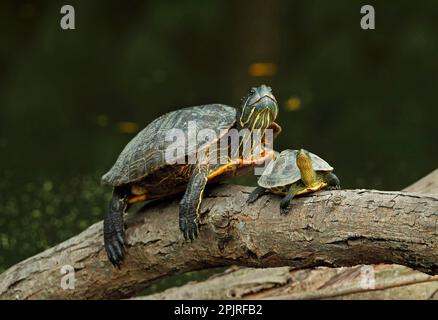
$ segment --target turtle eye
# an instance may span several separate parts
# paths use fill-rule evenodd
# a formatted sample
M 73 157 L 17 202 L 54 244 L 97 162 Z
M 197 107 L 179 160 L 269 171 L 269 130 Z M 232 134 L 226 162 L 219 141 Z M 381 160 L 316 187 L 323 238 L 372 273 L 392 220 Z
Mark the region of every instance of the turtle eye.
M 249 93 L 250 95 L 251 96 L 255 94 L 255 90 L 256 89 L 252 88 Z

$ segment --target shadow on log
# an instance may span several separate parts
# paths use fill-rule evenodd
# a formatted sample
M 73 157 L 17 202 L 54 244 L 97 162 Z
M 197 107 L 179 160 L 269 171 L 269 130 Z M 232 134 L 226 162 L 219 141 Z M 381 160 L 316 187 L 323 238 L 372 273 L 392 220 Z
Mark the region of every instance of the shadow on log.
M 155 280 L 174 274 L 213 267 L 232 265 L 255 267 L 270 267 L 289 266 L 295 269 L 323 266 L 335 267 L 362 264 L 389 263 L 404 265 L 431 274 L 438 274 L 438 197 L 410 193 L 361 190 L 324 191 L 294 200 L 294 205 L 287 216 L 280 216 L 278 211 L 279 197 L 268 195 L 264 196 L 251 206 L 244 204 L 252 188 L 232 185 L 223 185 L 210 189 L 202 206 L 203 217 L 200 238 L 193 242 L 185 242 L 178 229 L 177 219 L 178 201 L 149 205 L 141 212 L 128 217 L 127 241 L 128 245 L 127 257 L 121 269 L 113 269 L 107 258 L 103 247 L 101 222 L 93 225 L 82 233 L 62 243 L 12 267 L 0 275 L 0 299 L 47 299 L 126 298 L 142 290 Z M 75 290 L 64 290 L 61 286 L 62 275 L 60 271 L 65 264 L 75 267 Z

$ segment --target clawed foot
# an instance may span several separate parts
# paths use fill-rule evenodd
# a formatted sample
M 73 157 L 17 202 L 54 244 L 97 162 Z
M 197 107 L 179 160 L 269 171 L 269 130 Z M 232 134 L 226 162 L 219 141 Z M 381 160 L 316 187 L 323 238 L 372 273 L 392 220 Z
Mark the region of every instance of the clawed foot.
M 261 187 L 256 187 L 251 193 L 248 197 L 247 201 L 247 204 L 251 204 L 253 203 L 265 193 L 265 189 Z
M 341 188 L 339 179 L 334 173 L 330 172 L 331 173 L 327 173 L 325 177 L 325 181 L 328 185 L 327 189 L 330 190 L 340 190 Z
M 251 204 L 255 202 L 259 197 L 257 194 L 251 193 L 248 198 L 246 202 L 248 203 L 246 204 Z
M 105 235 L 105 248 L 109 259 L 112 264 L 116 267 L 121 266 L 119 265 L 123 262 L 124 256 L 124 234 L 115 232 L 114 233 L 107 235 Z
M 288 207 L 284 208 L 281 208 L 280 206 L 280 214 L 283 215 L 287 215 L 289 213 L 289 209 Z
M 125 253 L 125 247 L 124 249 L 125 239 L 124 241 L 125 235 L 123 223 L 117 226 L 111 218 L 109 218 L 104 221 L 104 244 L 108 257 L 110 261 L 115 267 L 119 267 L 123 261 Z
M 180 229 L 182 232 L 184 236 L 185 240 L 194 240 L 198 237 L 199 231 L 199 226 L 198 219 L 196 218 L 190 219 L 184 218 L 180 218 L 179 223 Z
M 330 190 L 340 190 L 341 189 L 340 185 L 335 185 L 337 186 L 329 186 L 325 189 Z
M 286 215 L 290 212 L 289 211 L 290 200 L 287 200 L 283 199 L 280 203 L 280 214 L 282 215 Z

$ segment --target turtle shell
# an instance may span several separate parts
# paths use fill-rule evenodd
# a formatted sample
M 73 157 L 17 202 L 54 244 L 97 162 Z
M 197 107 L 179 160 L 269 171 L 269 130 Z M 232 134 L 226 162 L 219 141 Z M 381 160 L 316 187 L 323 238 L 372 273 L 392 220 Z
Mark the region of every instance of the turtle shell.
M 270 188 L 289 185 L 296 182 L 302 178 L 298 167 L 296 163 L 296 157 L 299 150 L 292 150 L 288 149 L 281 152 L 277 158 L 269 163 L 260 179 L 259 177 L 258 183 L 261 187 Z M 333 171 L 333 168 L 325 160 L 314 154 L 309 152 L 314 171 Z
M 236 109 L 227 105 L 215 104 L 210 104 L 180 109 L 163 115 L 153 121 L 135 136 L 126 146 L 111 169 L 101 179 L 103 185 L 118 186 L 124 185 L 141 180 L 151 173 L 161 169 L 169 165 L 166 161 L 165 154 L 166 148 L 175 143 L 173 140 L 169 141 L 166 137 L 171 129 L 179 129 L 183 131 L 185 136 L 185 153 L 180 158 L 194 155 L 197 149 L 198 150 L 217 141 L 223 135 L 235 124 L 236 118 Z M 206 141 L 199 141 L 193 135 L 204 129 L 210 129 L 215 131 L 217 139 Z M 189 130 L 189 123 L 196 124 L 196 130 Z M 189 143 L 192 141 L 197 141 L 194 143 Z

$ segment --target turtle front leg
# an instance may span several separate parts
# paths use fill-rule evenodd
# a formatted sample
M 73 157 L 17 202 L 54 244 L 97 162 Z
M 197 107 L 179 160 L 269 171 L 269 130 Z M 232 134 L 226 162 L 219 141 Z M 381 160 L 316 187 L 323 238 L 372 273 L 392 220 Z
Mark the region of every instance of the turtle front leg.
M 339 179 L 334 173 L 330 172 L 328 173 L 326 173 L 323 177 L 324 182 L 325 182 L 328 184 L 327 189 L 330 190 L 338 190 L 341 188 Z
M 179 226 L 186 240 L 194 240 L 198 237 L 199 229 L 199 220 L 201 204 L 204 190 L 208 180 L 208 165 L 202 164 L 194 164 L 191 169 L 191 175 L 184 195 L 179 205 Z
M 280 214 L 284 215 L 288 214 L 289 210 L 290 203 L 291 201 L 295 196 L 303 187 L 302 183 L 297 182 L 297 183 L 291 185 L 285 197 L 281 200 L 280 205 Z
M 115 267 L 120 265 L 122 263 L 124 256 L 124 245 L 125 241 L 124 238 L 125 234 L 124 227 L 123 214 L 127 209 L 128 205 L 127 201 L 128 197 L 128 193 L 125 188 L 117 187 L 114 189 L 108 214 L 105 217 L 103 222 L 104 240 L 104 244 L 109 260 Z
M 253 203 L 265 193 L 265 188 L 258 186 L 252 191 L 247 200 L 248 205 L 249 204 Z

